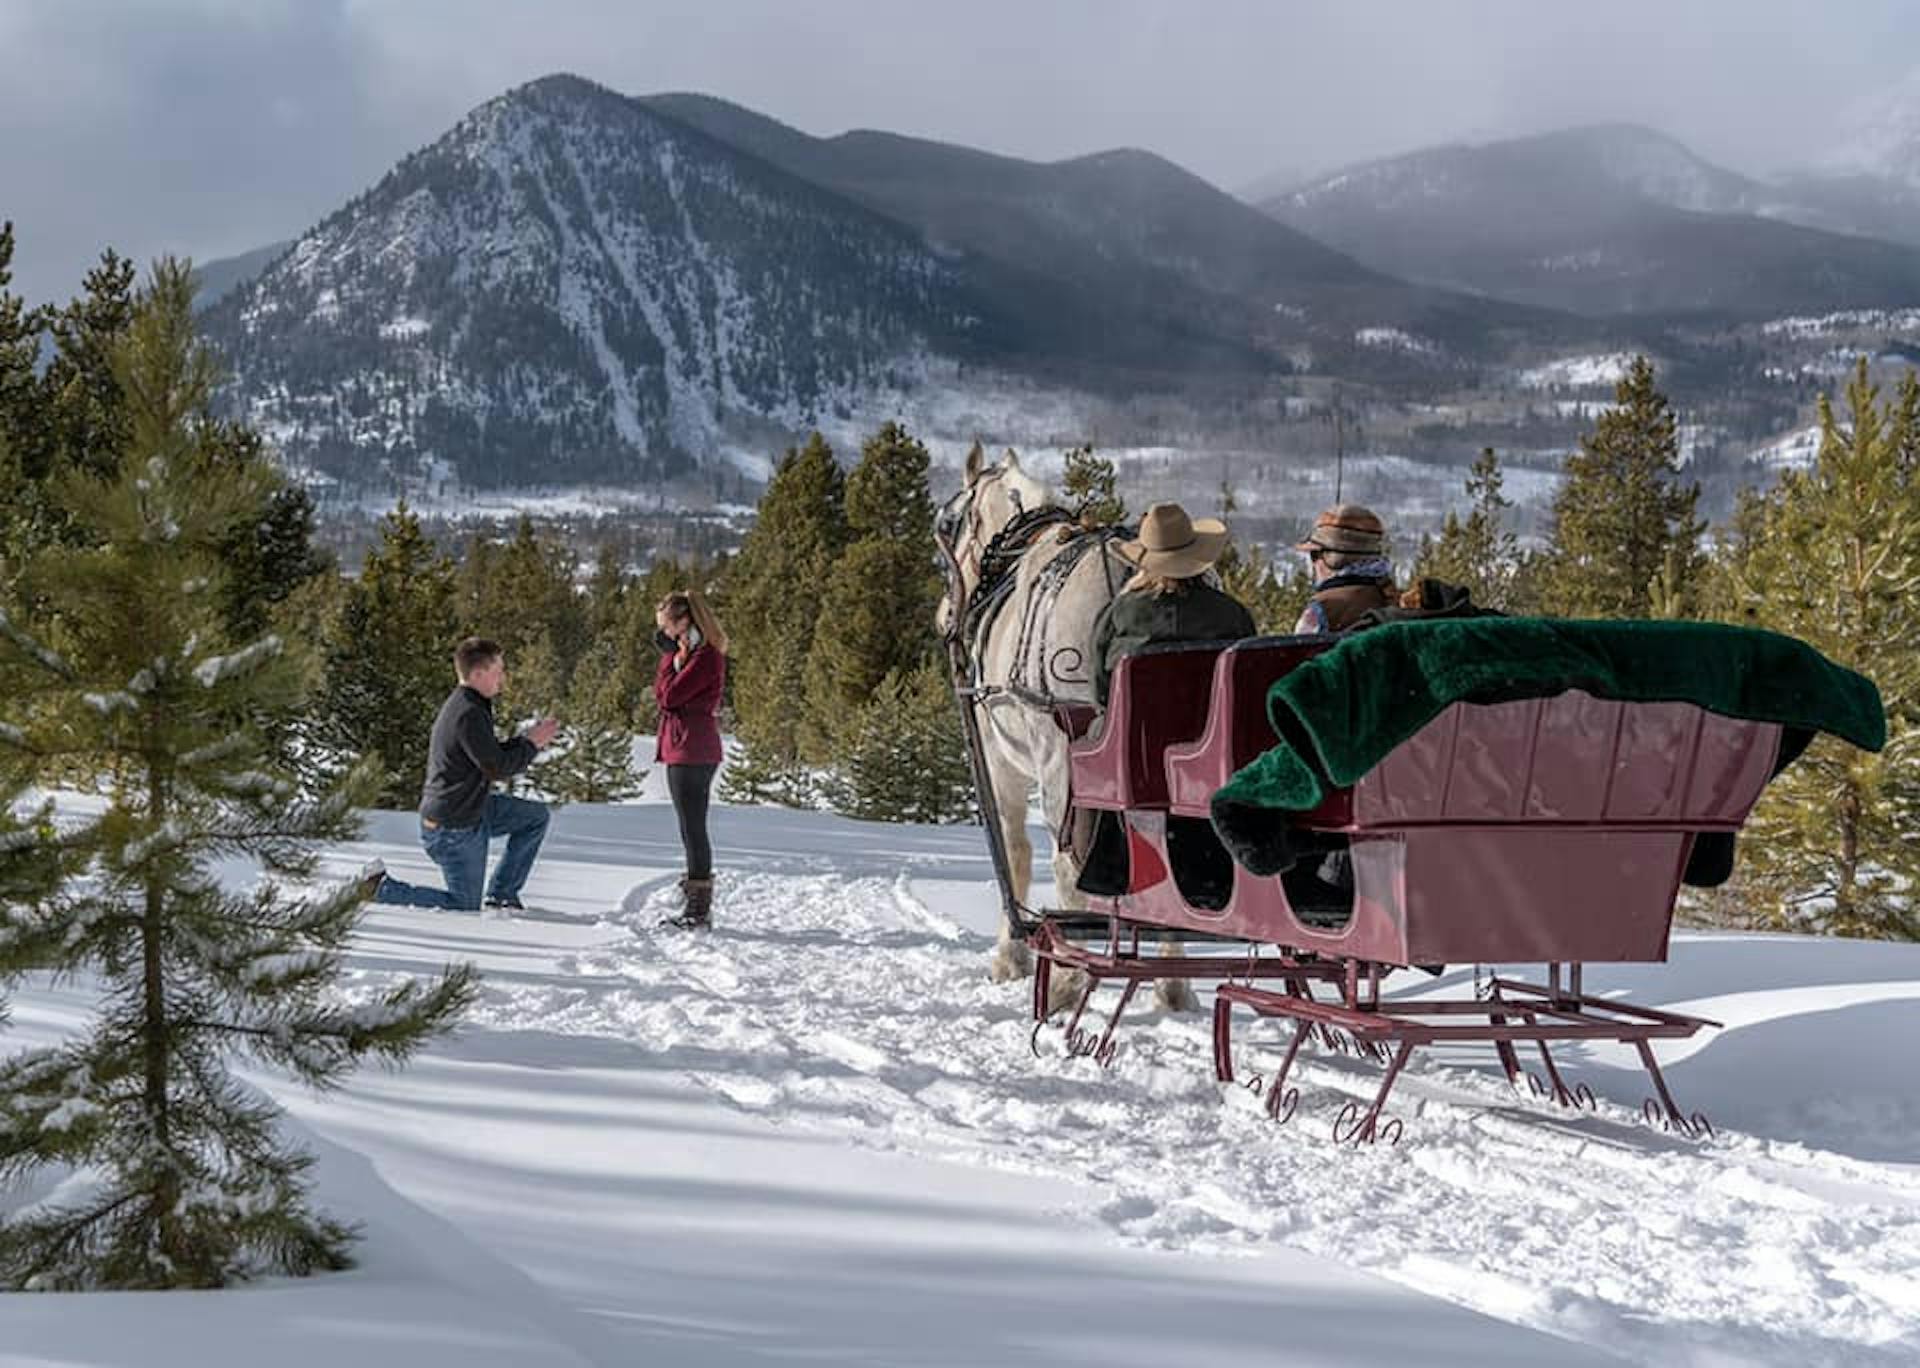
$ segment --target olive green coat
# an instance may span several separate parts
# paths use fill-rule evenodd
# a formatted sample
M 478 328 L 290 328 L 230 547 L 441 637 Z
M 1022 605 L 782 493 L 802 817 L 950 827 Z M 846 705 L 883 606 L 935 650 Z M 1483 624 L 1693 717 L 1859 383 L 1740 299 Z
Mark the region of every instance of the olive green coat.
M 1093 649 L 1094 683 L 1096 699 L 1104 708 L 1114 668 L 1123 655 L 1150 645 L 1165 643 L 1238 640 L 1258 634 L 1249 610 L 1227 594 L 1202 582 L 1191 582 L 1183 592 L 1160 594 L 1138 591 L 1123 592 L 1104 608 L 1095 623 Z

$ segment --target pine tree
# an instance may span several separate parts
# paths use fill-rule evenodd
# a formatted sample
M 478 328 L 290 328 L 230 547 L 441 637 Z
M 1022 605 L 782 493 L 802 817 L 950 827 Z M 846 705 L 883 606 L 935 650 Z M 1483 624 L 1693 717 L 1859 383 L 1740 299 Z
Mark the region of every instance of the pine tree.
M 1244 555 L 1237 542 L 1230 540 L 1215 566 L 1222 590 L 1248 608 L 1260 635 L 1290 634 L 1312 591 L 1311 578 L 1299 564 L 1291 564 L 1283 569 L 1277 568 L 1266 548 L 1254 543 Z M 1220 490 L 1220 517 L 1228 520 L 1238 509 L 1237 498 L 1231 484 L 1223 478 Z
M 627 606 L 626 600 L 633 581 L 610 545 L 601 547 L 595 558 L 594 567 L 586 588 L 583 606 L 585 634 L 588 641 L 596 641 L 622 626 L 626 618 Z
M 1470 511 L 1465 519 L 1449 510 L 1439 537 L 1423 537 L 1413 568 L 1413 579 L 1430 578 L 1467 587 L 1478 605 L 1511 611 L 1512 591 L 1520 560 L 1517 535 L 1506 529 L 1506 517 L 1513 504 L 1503 495 L 1503 479 L 1496 454 L 1490 446 L 1472 463 L 1465 485 Z
M 0 1183 L 50 1165 L 83 1175 L 0 1225 L 0 1283 L 22 1289 L 212 1287 L 238 1276 L 345 1266 L 351 1230 L 307 1208 L 307 1156 L 275 1136 L 276 1109 L 228 1072 L 237 1053 L 324 1087 L 370 1055 L 397 1063 L 453 1020 L 475 991 L 470 966 L 428 983 L 409 981 L 357 1006 L 337 995 L 342 959 L 363 895 L 357 884 L 291 895 L 276 876 L 312 878 L 316 845 L 357 835 L 356 805 L 369 789 L 367 770 L 313 799 L 244 718 L 288 716 L 300 709 L 306 673 L 293 648 L 274 635 L 239 643 L 224 636 L 218 534 L 263 491 L 244 471 L 211 476 L 192 443 L 216 372 L 193 336 L 190 268 L 162 261 L 109 358 L 124 404 L 123 452 L 63 478 L 61 493 L 83 538 L 35 553 L 0 633 L 8 675 L 23 685 L 1 698 L 0 763 L 12 784 L 79 772 L 95 779 L 107 807 L 89 832 L 89 875 L 37 909 L 12 907 L 0 940 L 0 979 L 37 971 L 99 980 L 104 990 L 97 1026 L 64 1045 L 23 1051 L 0 1065 Z M 213 860 L 237 855 L 257 860 L 269 876 L 246 894 L 224 891 L 212 876 Z
M 609 803 L 630 797 L 639 790 L 634 769 L 635 730 L 623 687 L 629 652 L 620 632 L 613 629 L 591 644 L 577 665 L 563 712 L 564 727 L 551 756 L 535 768 L 539 790 L 555 802 Z
M 565 686 L 562 682 L 560 660 L 550 634 L 542 630 L 516 648 L 505 651 L 505 683 L 495 703 L 496 725 L 512 732 L 524 731 L 543 717 L 558 717 L 570 728 L 573 720 L 564 718 Z M 567 786 L 561 748 L 557 745 L 546 750 L 533 765 L 507 781 L 507 792 L 531 792 L 552 798 Z
M 85 293 L 60 311 L 42 310 L 23 314 L 4 292 L 5 261 L 0 259 L 0 441 L 14 457 L 0 464 L 0 488 L 7 508 L 0 529 L 0 554 L 18 560 L 38 545 L 79 535 L 52 490 L 65 471 L 79 470 L 108 479 L 125 448 L 130 416 L 110 359 L 129 326 L 133 310 L 132 265 L 109 250 L 85 280 Z M 194 458 L 210 469 L 244 471 L 258 502 L 238 509 L 215 541 L 224 565 L 223 608 L 231 634 L 250 637 L 266 631 L 278 607 L 304 584 L 332 570 L 332 561 L 313 547 L 313 506 L 305 489 L 289 485 L 273 466 L 258 435 L 244 426 L 214 417 L 210 402 L 192 417 Z M 50 332 L 54 353 L 42 377 L 33 374 L 41 334 Z M 0 233 L 0 258 L 10 255 L 11 237 Z
M 1065 452 L 1063 488 L 1081 522 L 1088 527 L 1117 526 L 1126 519 L 1126 506 L 1117 492 L 1117 473 L 1112 461 L 1097 456 L 1089 443 Z
M 521 515 L 513 535 L 503 546 L 475 558 L 463 570 L 463 579 L 469 580 L 467 632 L 497 640 L 510 659 L 522 655 L 544 635 L 553 654 L 553 703 L 563 696 L 574 665 L 587 642 L 587 608 L 575 585 L 576 561 L 569 547 L 540 535 L 529 517 Z
M 1690 606 L 1703 562 L 1700 546 L 1704 526 L 1695 516 L 1699 485 L 1681 485 L 1677 419 L 1667 399 L 1655 386 L 1653 367 L 1640 356 L 1617 386 L 1616 400 L 1566 463 L 1566 479 L 1555 500 L 1550 548 L 1544 586 L 1549 609 L 1562 615 L 1580 617 L 1647 617 L 1651 612 L 1655 579 L 1666 573 L 1669 605 Z
M 345 587 L 337 614 L 323 642 L 324 680 L 310 734 L 318 752 L 337 769 L 363 754 L 377 761 L 386 776 L 376 796 L 383 806 L 410 807 L 418 801 L 425 776 L 426 744 L 436 715 L 454 684 L 453 651 L 461 635 L 455 613 L 455 572 L 452 563 L 428 539 L 417 516 L 402 503 L 383 520 L 381 543 L 368 557 L 359 576 Z
M 976 815 L 973 785 L 949 680 L 936 664 L 928 661 L 908 674 L 891 670 L 841 730 L 839 754 L 825 795 L 836 810 L 857 819 L 896 822 L 941 823 L 970 820 Z
M 37 372 L 40 340 L 45 329 L 44 311 L 28 307 L 22 297 L 10 291 L 15 243 L 12 222 L 0 223 L 0 562 L 14 558 L 9 554 L 21 541 L 33 511 L 29 464 L 25 454 L 33 447 L 42 417 Z
M 1876 681 L 1888 711 L 1889 742 L 1882 752 L 1871 755 L 1824 736 L 1771 784 L 1741 837 L 1740 889 L 1762 925 L 1849 935 L 1920 940 L 1920 912 L 1913 899 L 1920 882 L 1920 771 L 1920 383 L 1909 371 L 1895 399 L 1882 406 L 1863 359 L 1847 389 L 1847 420 L 1842 424 L 1825 396 L 1820 402 L 1821 444 L 1812 469 L 1784 474 L 1772 491 L 1743 500 L 1730 548 L 1716 568 L 1714 606 L 1724 617 L 1796 636 Z
M 132 415 L 124 403 L 113 359 L 134 315 L 135 267 L 109 248 L 83 279 L 83 294 L 47 318 L 55 350 L 40 381 L 44 444 L 18 453 L 27 460 L 30 473 L 39 478 L 50 477 L 63 468 L 75 468 L 108 477 L 127 448 Z
M 851 539 L 827 577 L 824 605 L 807 658 L 802 757 L 818 762 L 836 759 L 839 732 L 891 672 L 905 677 L 938 652 L 934 613 L 941 587 L 935 565 L 927 449 L 898 424 L 888 423 L 864 444 L 860 464 L 847 476 L 845 506 Z
M 730 674 L 737 729 L 746 754 L 723 778 L 723 795 L 734 801 L 808 801 L 811 796 L 802 756 L 800 716 L 805 699 L 806 667 L 826 596 L 826 579 L 848 538 L 845 480 L 825 439 L 815 432 L 803 449 L 788 451 L 761 500 L 755 521 L 729 574 L 728 626 L 734 645 Z

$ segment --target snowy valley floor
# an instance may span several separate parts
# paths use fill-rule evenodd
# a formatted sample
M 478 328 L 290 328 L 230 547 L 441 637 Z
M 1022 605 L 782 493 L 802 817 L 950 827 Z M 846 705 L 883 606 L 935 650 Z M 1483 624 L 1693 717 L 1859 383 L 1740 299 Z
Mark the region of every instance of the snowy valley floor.
M 0 1297 L 0 1363 L 10 1368 L 272 1364 L 276 1368 L 822 1363 L 872 1365 L 1463 1364 L 1894 1364 L 1920 1361 L 1920 947 L 1729 936 L 1682 936 L 1671 964 L 1592 972 L 1589 986 L 1727 1021 L 1727 1029 L 1661 1050 L 1682 1105 L 1707 1109 L 1721 1132 L 1703 1143 L 1670 1137 L 1637 1119 L 1644 1079 L 1626 1050 L 1565 1060 L 1603 1099 L 1599 1116 L 1562 1115 L 1505 1087 L 1489 1051 L 1417 1059 L 1394 1101 L 1407 1133 L 1398 1148 L 1339 1149 L 1327 1123 L 1375 1074 L 1340 1056 L 1310 1057 L 1295 1120 L 1276 1128 L 1250 1092 L 1211 1081 L 1205 1020 L 1133 1012 L 1112 1070 L 1062 1056 L 1056 1031 L 1031 1055 L 1024 987 L 985 981 L 995 904 L 978 831 L 868 826 L 817 814 L 719 808 L 720 929 L 704 938 L 655 931 L 679 856 L 668 809 L 645 804 L 561 811 L 527 895 L 545 910 L 510 922 L 377 908 L 368 918 L 354 972 L 362 982 L 473 958 L 488 980 L 470 1024 L 402 1074 L 371 1071 L 324 1098 L 263 1078 L 320 1156 L 321 1203 L 366 1228 L 355 1272 L 213 1294 Z M 16 996 L 9 1045 L 76 1029 L 88 1006 L 80 990 L 34 984 Z M 366 843 L 337 853 L 340 873 L 377 853 L 403 878 L 430 874 L 408 814 L 374 814 Z M 1280 1036 L 1241 1020 L 1242 1071 L 1272 1067 Z M 1403 987 L 1458 989 L 1467 970 Z

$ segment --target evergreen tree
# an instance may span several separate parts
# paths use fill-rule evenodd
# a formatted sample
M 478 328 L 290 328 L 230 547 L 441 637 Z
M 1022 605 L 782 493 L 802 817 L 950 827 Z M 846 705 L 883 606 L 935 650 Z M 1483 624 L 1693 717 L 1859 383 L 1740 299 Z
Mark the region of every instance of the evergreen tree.
M 937 663 L 926 662 L 907 674 L 891 670 L 840 730 L 840 747 L 826 796 L 836 810 L 858 819 L 897 822 L 943 823 L 970 820 L 976 815 L 973 785 L 950 683 Z
M 587 584 L 583 606 L 586 640 L 596 642 L 607 634 L 622 627 L 626 619 L 627 605 L 626 600 L 633 581 L 610 545 L 601 547 L 594 561 L 594 568 Z
M 110 250 L 86 278 L 84 294 L 61 310 L 22 315 L 0 291 L 0 444 L 11 449 L 12 460 L 0 463 L 0 488 L 8 507 L 0 533 L 0 553 L 17 561 L 37 546 L 80 535 L 53 490 L 64 472 L 77 470 L 108 479 L 125 449 L 131 418 L 111 359 L 133 316 L 133 267 Z M 289 485 L 273 466 L 257 433 L 212 415 L 210 398 L 191 418 L 193 459 L 206 466 L 211 477 L 230 470 L 256 492 L 256 504 L 240 508 L 212 540 L 223 564 L 223 608 L 231 634 L 247 637 L 265 632 L 278 607 L 302 585 L 332 570 L 331 560 L 312 547 L 313 507 L 305 489 Z M 50 332 L 55 350 L 43 376 L 32 375 L 41 332 Z M 11 255 L 11 237 L 3 237 L 0 255 Z M 5 263 L 0 260 L 0 287 L 4 287 Z
M 0 700 L 0 767 L 9 785 L 80 773 L 93 777 L 107 806 L 90 832 L 88 877 L 37 908 L 12 906 L 0 937 L 0 979 L 37 971 L 99 980 L 105 992 L 95 1029 L 62 1045 L 19 1052 L 0 1066 L 0 1183 L 50 1165 L 84 1175 L 51 1198 L 0 1223 L 0 1283 L 22 1289 L 212 1287 L 238 1276 L 344 1266 L 351 1231 L 307 1208 L 308 1157 L 275 1135 L 276 1110 L 228 1072 L 237 1053 L 324 1087 L 369 1055 L 397 1062 L 451 1022 L 475 990 L 470 966 L 354 1004 L 337 995 L 343 955 L 364 893 L 357 884 L 291 896 L 275 876 L 312 877 L 316 845 L 357 835 L 356 805 L 368 792 L 367 771 L 311 801 L 258 733 L 233 719 L 293 715 L 301 706 L 306 670 L 280 637 L 228 640 L 221 605 L 222 563 L 208 547 L 265 488 L 245 471 L 212 475 L 193 443 L 215 370 L 193 335 L 190 271 L 183 262 L 161 262 L 108 360 L 123 398 L 124 451 L 62 477 L 61 495 L 83 537 L 36 552 L 0 630 L 0 656 L 15 687 Z M 245 895 L 222 890 L 211 873 L 214 859 L 236 855 L 258 860 L 270 876 Z
M 806 802 L 810 796 L 802 759 L 800 714 L 805 700 L 807 665 L 826 593 L 826 580 L 848 538 L 845 480 L 825 439 L 815 432 L 804 448 L 787 452 L 761 500 L 755 521 L 729 574 L 728 626 L 734 642 L 731 687 L 737 730 L 746 750 L 741 765 L 729 767 L 722 791 L 730 800 Z M 646 630 L 650 640 L 652 628 L 650 604 Z
M 386 776 L 376 796 L 383 806 L 412 807 L 424 785 L 427 742 L 436 715 L 455 682 L 452 653 L 462 634 L 455 613 L 455 572 L 452 563 L 428 539 L 417 516 L 403 503 L 383 520 L 381 544 L 370 553 L 358 578 L 347 584 L 323 643 L 324 679 L 311 733 L 319 753 L 337 767 L 365 754 L 378 762 Z
M 1222 590 L 1248 608 L 1260 635 L 1283 635 L 1291 632 L 1312 591 L 1311 576 L 1297 562 L 1278 569 L 1266 548 L 1255 543 L 1245 555 L 1231 539 L 1214 567 Z M 1223 479 L 1220 491 L 1221 518 L 1229 519 L 1239 506 L 1232 485 Z
M 63 468 L 78 468 L 102 477 L 111 475 L 126 449 L 131 421 L 112 358 L 133 317 L 135 269 L 130 261 L 109 249 L 83 279 L 83 294 L 48 318 L 54 351 L 40 382 L 44 443 L 20 452 L 36 479 L 51 476 Z
M 529 517 L 521 515 L 513 535 L 502 547 L 470 558 L 462 573 L 468 587 L 463 595 L 470 615 L 466 631 L 498 641 L 512 663 L 544 636 L 552 655 L 553 679 L 546 684 L 552 692 L 549 702 L 558 704 L 587 638 L 587 608 L 575 585 L 576 560 L 565 544 L 540 536 Z
M 564 727 L 551 756 L 534 768 L 539 790 L 555 802 L 609 803 L 630 797 L 639 790 L 634 769 L 635 730 L 624 687 L 629 651 L 621 633 L 613 629 L 592 643 L 577 665 L 563 711 Z
M 1770 492 L 1743 500 L 1729 550 L 1716 568 L 1714 606 L 1723 616 L 1796 636 L 1876 681 L 1888 711 L 1889 741 L 1884 751 L 1871 755 L 1824 736 L 1769 786 L 1740 840 L 1739 892 L 1762 925 L 1846 935 L 1920 939 L 1914 892 L 1920 883 L 1920 726 L 1920 384 L 1910 370 L 1893 400 L 1882 405 L 1862 359 L 1847 390 L 1847 421 L 1839 421 L 1828 398 L 1820 400 L 1821 444 L 1811 469 L 1785 473 Z
M 565 686 L 562 682 L 560 661 L 550 633 L 540 631 L 517 648 L 505 651 L 505 683 L 495 703 L 496 725 L 513 732 L 526 731 L 533 723 L 548 716 L 563 718 L 563 724 L 571 728 L 573 720 L 564 718 Z M 527 791 L 557 798 L 554 786 L 566 787 L 561 749 L 556 744 L 541 755 L 532 766 L 505 782 L 508 793 Z
M 1494 449 L 1487 447 L 1470 467 L 1465 486 L 1470 509 L 1465 520 L 1450 509 L 1439 537 L 1423 536 L 1412 572 L 1415 580 L 1429 577 L 1468 588 L 1479 605 L 1511 611 L 1512 592 L 1520 561 L 1517 535 L 1506 529 L 1506 517 L 1513 504 L 1503 495 L 1503 479 Z
M 1677 419 L 1667 399 L 1655 386 L 1652 364 L 1639 356 L 1617 387 L 1616 400 L 1566 463 L 1566 479 L 1554 502 L 1551 543 L 1544 586 L 1550 610 L 1574 617 L 1647 617 L 1651 612 L 1655 578 L 1665 575 L 1668 605 L 1690 606 L 1703 562 L 1700 546 L 1704 526 L 1695 516 L 1699 485 L 1681 485 Z
M 1063 486 L 1075 512 L 1084 525 L 1091 527 L 1113 526 L 1122 523 L 1126 517 L 1125 503 L 1117 493 L 1117 471 L 1110 460 L 1096 456 L 1092 445 L 1086 444 L 1069 450 L 1065 455 Z
M 0 223 L 0 573 L 4 573 L 4 563 L 13 559 L 31 514 L 32 490 L 26 454 L 36 442 L 36 428 L 42 417 L 36 372 L 41 338 L 45 327 L 43 310 L 28 308 L 22 297 L 10 291 L 15 243 L 12 222 Z
M 258 434 L 237 425 L 209 420 L 203 424 L 198 444 L 210 454 L 209 469 L 212 474 L 238 469 L 264 474 L 258 501 L 221 531 L 215 544 L 224 567 L 222 611 L 230 635 L 243 638 L 263 634 L 274 624 L 279 608 L 309 580 L 338 573 L 334 559 L 313 545 L 315 509 L 306 488 L 291 484 L 275 469 Z
M 935 565 L 927 449 L 900 426 L 889 422 L 864 444 L 860 464 L 847 476 L 845 502 L 850 541 L 837 559 L 827 579 L 824 601 L 807 660 L 802 757 L 817 762 L 837 759 L 839 733 L 891 672 L 904 678 L 939 651 L 933 616 L 941 588 Z

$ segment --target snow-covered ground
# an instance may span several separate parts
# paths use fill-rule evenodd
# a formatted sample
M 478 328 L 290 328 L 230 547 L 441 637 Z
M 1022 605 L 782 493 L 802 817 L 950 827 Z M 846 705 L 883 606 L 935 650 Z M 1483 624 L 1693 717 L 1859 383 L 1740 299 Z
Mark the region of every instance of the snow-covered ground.
M 1268 1364 L 1898 1364 L 1920 1356 L 1920 947 L 1729 935 L 1682 936 L 1671 964 L 1590 972 L 1589 984 L 1726 1021 L 1726 1029 L 1662 1050 L 1682 1103 L 1711 1113 L 1719 1135 L 1688 1142 L 1638 1121 L 1643 1080 L 1624 1050 L 1567 1058 L 1603 1100 L 1599 1115 L 1565 1115 L 1506 1088 L 1488 1054 L 1417 1058 L 1395 1101 L 1407 1133 L 1398 1148 L 1339 1149 L 1326 1137 L 1331 1117 L 1374 1073 L 1339 1055 L 1308 1060 L 1299 1115 L 1276 1128 L 1247 1090 L 1212 1082 L 1204 1020 L 1133 1012 L 1112 1070 L 1063 1056 L 1055 1031 L 1031 1054 L 1023 986 L 985 982 L 994 903 L 978 831 L 865 825 L 821 814 L 718 808 L 719 929 L 702 938 L 657 931 L 679 855 L 669 809 L 644 803 L 560 811 L 528 893 L 544 910 L 509 922 L 381 908 L 368 917 L 353 968 L 361 983 L 472 958 L 488 978 L 470 1024 L 402 1074 L 370 1072 L 323 1098 L 263 1077 L 320 1157 L 321 1202 L 367 1228 L 355 1272 L 228 1293 L 0 1298 L 0 1363 L 22 1366 L 272 1364 L 277 1368 L 706 1364 Z M 86 992 L 34 983 L 16 997 L 10 1042 L 45 1040 L 81 1024 Z M 405 878 L 430 876 L 407 814 L 374 814 L 365 842 L 334 853 L 339 872 L 377 854 Z M 1272 1067 L 1278 1034 L 1241 1023 L 1242 1072 Z M 1470 970 L 1405 986 L 1459 990 Z
M 1817 424 L 1796 429 L 1754 450 L 1749 456 L 1748 461 L 1772 471 L 1810 468 L 1817 460 L 1822 434 L 1821 428 Z
M 1623 378 L 1633 359 L 1631 354 L 1622 352 L 1573 356 L 1557 359 L 1521 371 L 1516 378 L 1521 387 L 1531 389 L 1551 389 L 1561 387 L 1591 387 L 1615 385 Z

